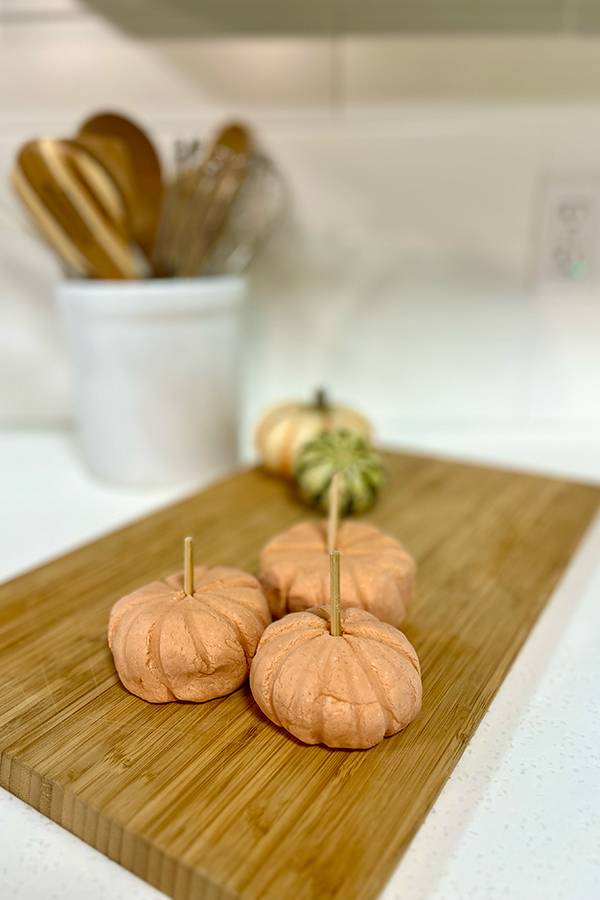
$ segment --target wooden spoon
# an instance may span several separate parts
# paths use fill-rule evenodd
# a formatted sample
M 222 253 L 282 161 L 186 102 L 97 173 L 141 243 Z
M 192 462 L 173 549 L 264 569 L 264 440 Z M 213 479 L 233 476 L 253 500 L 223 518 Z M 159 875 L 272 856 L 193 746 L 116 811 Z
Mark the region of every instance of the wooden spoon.
M 212 148 L 211 152 L 214 152 L 215 147 L 219 145 L 227 147 L 236 153 L 246 153 L 251 154 L 255 152 L 255 142 L 252 132 L 246 127 L 238 123 L 231 123 L 223 128 L 217 135 Z
M 82 125 L 75 140 L 86 143 L 92 135 L 119 139 L 129 152 L 129 171 L 125 177 L 126 166 L 121 155 L 120 162 L 116 158 L 116 145 L 102 147 L 96 141 L 95 152 L 101 154 L 102 162 L 121 186 L 130 210 L 134 239 L 149 259 L 151 259 L 156 237 L 163 193 L 163 184 L 159 156 L 153 144 L 145 132 L 129 119 L 112 112 L 107 112 L 93 116 Z M 124 187 L 122 177 L 129 179 L 129 187 Z M 122 166 L 122 172 L 115 171 Z M 86 146 L 91 149 L 89 142 Z

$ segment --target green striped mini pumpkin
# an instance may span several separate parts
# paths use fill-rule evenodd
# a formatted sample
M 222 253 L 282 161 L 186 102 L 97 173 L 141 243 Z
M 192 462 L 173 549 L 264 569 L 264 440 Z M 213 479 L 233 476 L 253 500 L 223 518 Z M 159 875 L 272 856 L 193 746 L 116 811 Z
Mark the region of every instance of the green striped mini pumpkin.
M 299 492 L 304 501 L 324 512 L 328 512 L 330 484 L 334 473 L 339 471 L 340 491 L 340 513 L 344 515 L 363 512 L 373 505 L 385 480 L 385 471 L 379 456 L 360 435 L 346 430 L 338 430 L 326 433 L 306 444 L 298 458 L 295 475 Z

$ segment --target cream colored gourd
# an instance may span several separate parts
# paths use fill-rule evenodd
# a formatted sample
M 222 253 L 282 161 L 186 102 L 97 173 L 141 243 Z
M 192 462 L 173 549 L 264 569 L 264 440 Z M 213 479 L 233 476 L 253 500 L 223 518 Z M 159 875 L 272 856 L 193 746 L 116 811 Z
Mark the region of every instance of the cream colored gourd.
M 336 547 L 342 554 L 341 588 L 342 606 L 363 608 L 383 621 L 397 627 L 402 623 L 414 594 L 416 571 L 415 561 L 399 542 L 369 523 L 358 521 L 343 521 L 337 532 Z M 265 545 L 260 556 L 258 575 L 274 618 L 279 618 L 290 612 L 296 612 L 322 605 L 324 597 L 328 597 L 329 567 L 327 523 L 318 521 L 306 521 L 278 534 Z
M 349 609 L 341 611 L 341 637 L 330 634 L 330 607 L 326 606 L 290 615 L 271 625 L 264 632 L 251 665 L 250 685 L 255 701 L 268 718 L 306 744 L 324 744 L 332 748 L 367 749 L 406 727 L 417 715 L 421 707 L 422 688 L 419 663 L 415 650 L 402 633 L 363 610 Z
M 358 434 L 368 441 L 372 440 L 373 432 L 371 424 L 362 414 L 350 408 L 329 404 L 323 391 L 319 391 L 313 404 L 294 402 L 279 404 L 267 410 L 258 421 L 255 433 L 255 443 L 262 463 L 268 471 L 286 478 L 293 477 L 299 453 L 306 444 L 323 433 L 341 429 Z
M 155 581 L 120 599 L 111 610 L 108 638 L 120 680 L 130 692 L 150 702 L 161 703 L 177 700 L 202 702 L 231 693 L 246 681 L 251 661 L 262 633 L 271 620 L 266 601 L 258 581 L 252 576 L 240 570 L 223 567 L 208 568 L 196 567 L 193 571 L 193 588 L 188 594 L 184 589 L 184 573 L 173 574 L 163 581 Z

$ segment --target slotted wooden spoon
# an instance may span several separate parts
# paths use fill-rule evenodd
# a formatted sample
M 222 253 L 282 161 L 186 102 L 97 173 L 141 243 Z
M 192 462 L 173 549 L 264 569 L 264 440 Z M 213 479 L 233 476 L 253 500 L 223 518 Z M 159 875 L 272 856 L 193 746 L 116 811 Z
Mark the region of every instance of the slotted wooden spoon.
M 12 178 L 14 187 L 41 231 L 68 266 L 80 275 L 101 278 L 136 278 L 141 275 L 140 264 L 130 240 L 128 214 L 121 194 L 108 172 L 84 149 L 59 140 L 41 139 L 26 144 L 18 155 Z

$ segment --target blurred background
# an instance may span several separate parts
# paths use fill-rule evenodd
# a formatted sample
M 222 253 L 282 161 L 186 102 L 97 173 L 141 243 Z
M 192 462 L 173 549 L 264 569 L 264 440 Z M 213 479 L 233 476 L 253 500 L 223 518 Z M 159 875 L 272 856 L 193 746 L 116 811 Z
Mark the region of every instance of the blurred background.
M 281 176 L 286 208 L 248 268 L 236 363 L 240 389 L 238 459 L 255 461 L 253 433 L 257 418 L 268 405 L 290 399 L 309 400 L 320 387 L 334 400 L 362 411 L 374 425 L 377 445 L 600 482 L 600 0 L 0 0 L 0 580 L 4 580 L 182 496 L 220 473 L 209 467 L 187 481 L 152 486 L 112 483 L 93 475 L 75 439 L 78 382 L 70 376 L 70 349 L 56 296 L 66 277 L 56 255 L 33 231 L 10 182 L 19 149 L 32 139 L 71 137 L 89 116 L 109 109 L 130 117 L 147 131 L 172 174 L 177 141 L 208 148 L 219 128 L 234 120 L 246 123 Z M 550 685 L 524 726 L 527 735 L 498 777 L 498 795 L 511 813 L 498 815 L 498 803 L 484 806 L 495 824 L 514 819 L 514 828 L 492 844 L 506 848 L 562 847 L 569 827 L 572 853 L 555 855 L 563 868 L 545 867 L 546 884 L 569 892 L 571 873 L 588 872 L 588 815 L 557 816 L 554 793 L 548 817 L 531 784 L 547 785 L 597 764 L 584 756 L 596 743 L 581 730 L 597 697 L 593 620 L 587 617 L 558 660 Z M 63 867 L 70 885 L 77 849 L 60 842 L 72 835 L 29 837 L 32 822 L 1 792 L 0 811 L 7 883 L 21 886 L 26 872 L 31 896 L 49 895 L 52 870 Z M 500 708 L 499 743 L 484 731 L 484 781 L 491 771 L 488 756 L 501 753 L 524 696 L 531 696 L 532 669 L 525 666 L 510 704 Z M 149 440 L 169 450 L 185 442 L 179 429 L 151 410 Z M 176 383 L 181 354 L 177 336 L 169 353 L 157 354 L 153 385 Z M 476 863 L 462 868 L 480 883 L 491 830 L 473 828 Z M 552 749 L 544 779 L 528 765 L 546 757 L 531 750 L 530 734 Z M 540 660 L 565 630 L 562 611 L 538 645 Z M 91 850 L 80 859 L 87 891 L 104 859 Z M 100 463 L 115 431 L 98 426 L 91 439 Z M 117 876 L 103 867 L 97 892 L 119 897 Z M 456 832 L 456 795 L 450 794 L 448 819 L 433 824 L 444 834 Z M 209 337 L 197 350 L 218 371 L 220 346 Z M 141 380 L 134 327 L 127 378 Z M 512 817 L 512 807 L 524 798 L 534 810 L 529 820 Z M 133 442 L 126 461 L 117 443 L 115 457 L 139 472 Z M 416 873 L 436 873 L 442 856 L 434 854 Z M 587 785 L 577 773 L 569 806 Z M 466 779 L 458 782 L 459 805 L 469 802 Z M 523 868 L 503 866 L 506 879 L 521 877 Z M 532 880 L 543 870 L 524 856 Z M 204 416 L 182 414 L 202 431 Z M 224 453 L 220 470 L 228 470 L 234 460 Z M 199 440 L 211 447 L 211 425 Z M 546 823 L 557 822 L 554 843 Z M 92 358 L 81 353 L 81 372 Z
M 18 148 L 33 137 L 69 135 L 90 113 L 111 108 L 129 115 L 146 129 L 168 161 L 176 139 L 206 141 L 219 125 L 232 119 L 248 123 L 286 181 L 291 206 L 287 219 L 249 269 L 250 298 L 245 313 L 242 359 L 241 456 L 252 460 L 252 425 L 265 405 L 286 397 L 304 398 L 324 384 L 336 398 L 363 409 L 374 422 L 381 444 L 466 456 L 596 478 L 600 472 L 600 4 L 591 0 L 441 0 L 392 4 L 386 0 L 285 3 L 260 0 L 0 0 L 0 155 L 2 219 L 0 226 L 0 427 L 5 433 L 39 429 L 69 429 L 73 410 L 63 335 L 54 296 L 62 272 L 51 250 L 15 226 L 9 211 L 19 207 L 8 180 Z

